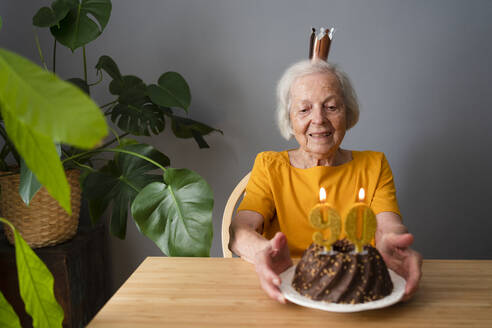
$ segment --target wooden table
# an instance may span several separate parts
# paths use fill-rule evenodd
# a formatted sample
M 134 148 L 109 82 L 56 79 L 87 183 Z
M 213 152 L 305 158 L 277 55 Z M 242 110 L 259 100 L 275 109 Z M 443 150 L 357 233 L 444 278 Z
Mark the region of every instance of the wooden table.
M 317 327 L 488 327 L 492 327 L 492 260 L 425 260 L 423 268 L 424 273 L 419 291 L 411 301 L 382 309 L 355 313 L 333 313 L 302 307 L 291 303 L 283 305 L 268 298 L 260 288 L 253 266 L 237 258 L 180 258 L 148 257 L 138 268 L 96 316 L 88 327 Z

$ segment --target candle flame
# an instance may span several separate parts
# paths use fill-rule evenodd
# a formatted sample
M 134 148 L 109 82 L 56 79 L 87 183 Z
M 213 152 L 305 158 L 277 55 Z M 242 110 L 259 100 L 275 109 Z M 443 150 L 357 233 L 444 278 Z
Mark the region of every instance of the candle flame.
M 321 203 L 322 202 L 326 200 L 326 192 L 324 188 L 322 186 L 320 189 L 319 195 Z
M 359 200 L 360 201 L 364 201 L 365 197 L 365 192 L 364 188 L 360 188 L 358 196 Z

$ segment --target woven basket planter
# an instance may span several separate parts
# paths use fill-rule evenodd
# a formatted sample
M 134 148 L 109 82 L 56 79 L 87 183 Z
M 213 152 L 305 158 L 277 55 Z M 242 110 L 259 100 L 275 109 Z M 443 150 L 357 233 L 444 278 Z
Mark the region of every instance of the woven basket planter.
M 71 190 L 71 201 L 72 215 L 70 216 L 60 206 L 56 200 L 50 196 L 46 189 L 43 187 L 35 194 L 28 207 L 22 200 L 18 192 L 19 188 L 20 178 L 19 174 L 8 176 L 0 177 L 0 184 L 1 188 L 0 199 L 0 214 L 12 223 L 31 247 L 35 248 L 55 245 L 70 239 L 77 233 L 81 199 L 81 193 L 79 181 L 80 171 L 75 169 L 65 171 Z M 10 243 L 14 245 L 14 237 L 10 228 L 4 225 L 5 234 Z

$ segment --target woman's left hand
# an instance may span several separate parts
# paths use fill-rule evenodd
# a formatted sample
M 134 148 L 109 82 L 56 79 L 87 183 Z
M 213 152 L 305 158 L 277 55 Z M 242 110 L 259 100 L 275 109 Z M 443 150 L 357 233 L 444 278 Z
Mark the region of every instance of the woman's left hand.
M 388 232 L 380 236 L 376 242 L 377 248 L 381 254 L 387 266 L 401 276 L 406 280 L 405 294 L 402 300 L 404 301 L 410 299 L 417 290 L 422 273 L 421 269 L 422 265 L 422 257 L 420 253 L 410 248 L 410 247 L 414 240 L 413 234 L 407 233 L 399 234 L 392 232 Z

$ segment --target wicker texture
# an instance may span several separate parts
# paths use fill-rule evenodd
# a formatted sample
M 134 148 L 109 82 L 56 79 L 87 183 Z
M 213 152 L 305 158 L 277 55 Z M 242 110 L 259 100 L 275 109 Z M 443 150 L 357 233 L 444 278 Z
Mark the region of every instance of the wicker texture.
M 71 190 L 71 201 L 72 215 L 70 216 L 61 208 L 56 200 L 50 196 L 46 189 L 43 187 L 36 193 L 28 206 L 22 201 L 19 192 L 20 174 L 15 175 L 0 177 L 1 194 L 0 195 L 0 209 L 1 215 L 12 223 L 20 233 L 27 243 L 34 248 L 55 245 L 72 238 L 77 233 L 81 199 L 81 193 L 79 181 L 80 170 L 68 170 L 65 171 Z M 14 244 L 14 238 L 11 229 L 4 225 L 5 234 L 10 243 Z

